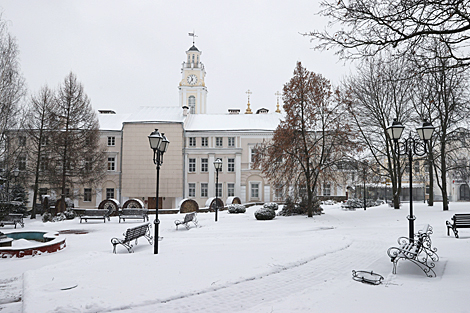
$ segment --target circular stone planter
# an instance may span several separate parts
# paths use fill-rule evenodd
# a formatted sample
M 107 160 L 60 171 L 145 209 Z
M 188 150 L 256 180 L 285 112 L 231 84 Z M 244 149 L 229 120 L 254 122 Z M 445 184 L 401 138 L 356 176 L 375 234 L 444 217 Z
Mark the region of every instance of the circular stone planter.
M 0 247 L 0 257 L 5 258 L 12 257 L 16 257 L 20 258 L 27 255 L 35 256 L 44 253 L 52 253 L 61 250 L 66 247 L 65 237 L 60 236 L 58 232 L 32 231 L 13 231 L 15 232 L 5 233 L 5 235 L 13 240 L 13 245 L 10 247 Z M 23 239 L 30 241 L 30 245 L 26 246 L 16 247 L 14 245 L 14 240 L 18 240 Z

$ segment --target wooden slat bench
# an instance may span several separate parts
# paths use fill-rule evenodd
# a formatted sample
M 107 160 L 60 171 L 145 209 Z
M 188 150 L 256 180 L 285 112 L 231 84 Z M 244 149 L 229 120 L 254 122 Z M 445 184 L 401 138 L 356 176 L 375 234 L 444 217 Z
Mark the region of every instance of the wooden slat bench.
M 401 259 L 409 260 L 421 268 L 428 277 L 435 277 L 436 275 L 433 269 L 435 266 L 435 262 L 439 260 L 437 253 L 437 248 L 432 248 L 432 244 L 430 236 L 433 233 L 431 225 L 426 225 L 415 235 L 412 242 L 408 237 L 402 237 L 398 238 L 399 247 L 390 247 L 387 252 L 393 263 L 393 274 L 396 274 L 396 269 L 398 261 Z
M 120 244 L 127 248 L 129 253 L 133 253 L 133 246 L 132 241 L 135 240 L 135 245 L 137 245 L 137 239 L 140 237 L 144 237 L 148 240 L 150 245 L 154 244 L 153 243 L 153 237 L 150 233 L 151 223 L 147 223 L 131 228 L 127 229 L 123 235 L 125 239 L 113 238 L 110 240 L 113 245 L 113 253 L 116 253 L 116 245 Z
M 197 222 L 196 212 L 192 212 L 185 215 L 184 221 L 176 220 L 175 221 L 176 228 L 177 230 L 179 225 L 183 225 L 188 229 L 190 228 L 189 223 L 192 222 L 197 226 L 198 220 Z
M 15 230 L 16 229 L 18 224 L 22 227 L 24 227 L 23 216 L 22 214 L 13 213 L 9 213 L 9 214 L 0 219 L 0 226 L 2 227 L 6 225 L 14 225 Z
M 447 230 L 447 234 L 449 237 L 449 230 L 452 229 L 456 238 L 459 238 L 458 232 L 457 228 L 470 228 L 470 214 L 456 214 L 451 218 L 453 222 L 447 221 L 446 220 Z
M 103 219 L 104 223 L 106 222 L 106 219 L 110 220 L 108 212 L 108 210 L 102 209 L 85 209 L 82 211 L 78 211 L 76 212 L 81 212 L 80 216 L 80 223 L 82 223 L 82 220 L 88 221 L 88 219 Z
M 149 221 L 148 214 L 148 209 L 130 208 L 123 208 L 119 213 L 119 222 L 120 224 L 121 220 L 125 221 L 127 219 L 142 219 L 144 223 L 145 221 Z

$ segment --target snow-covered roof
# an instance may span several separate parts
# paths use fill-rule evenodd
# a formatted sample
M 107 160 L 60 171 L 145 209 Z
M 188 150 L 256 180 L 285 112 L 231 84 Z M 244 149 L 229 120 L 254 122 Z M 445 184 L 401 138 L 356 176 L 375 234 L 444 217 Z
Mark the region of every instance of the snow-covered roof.
M 100 130 L 121 130 L 123 122 L 183 122 L 185 118 L 182 108 L 173 106 L 169 107 L 141 106 L 135 112 L 128 114 L 98 114 L 98 117 L 100 125 Z
M 194 114 L 189 116 L 185 123 L 185 127 L 186 131 L 274 131 L 278 125 L 283 116 L 278 113 L 270 113 L 266 114 Z
M 186 118 L 183 114 L 183 110 L 181 107 L 173 106 L 166 107 L 146 106 L 141 106 L 133 113 L 129 117 L 125 122 L 183 122 Z
M 122 129 L 122 123 L 127 120 L 130 114 L 98 114 L 99 124 L 100 126 L 100 130 L 114 130 L 118 131 Z

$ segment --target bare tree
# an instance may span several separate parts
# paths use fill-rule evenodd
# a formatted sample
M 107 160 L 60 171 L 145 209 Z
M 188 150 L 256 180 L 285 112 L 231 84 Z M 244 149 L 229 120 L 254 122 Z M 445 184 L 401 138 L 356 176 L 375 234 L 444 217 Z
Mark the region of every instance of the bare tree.
M 417 90 L 417 94 L 420 95 L 419 100 L 415 105 L 416 110 L 420 116 L 429 120 L 437 127 L 432 143 L 433 147 L 431 156 L 432 166 L 437 178 L 437 184 L 442 193 L 443 201 L 443 209 L 448 210 L 447 180 L 449 171 L 460 165 L 456 161 L 462 153 L 468 152 L 470 148 L 466 143 L 465 136 L 462 136 L 462 128 L 470 115 L 470 111 L 468 87 L 468 76 L 465 72 L 453 66 L 446 57 L 449 53 L 446 45 L 440 42 L 436 41 L 433 48 L 432 53 L 426 60 L 425 67 L 437 69 L 422 76 L 421 90 Z
M 31 162 L 28 162 L 29 171 L 34 176 L 33 197 L 31 219 L 36 218 L 36 205 L 39 183 L 47 181 L 48 156 L 53 152 L 50 151 L 51 143 L 51 134 L 58 131 L 53 122 L 53 117 L 56 111 L 56 104 L 54 92 L 46 86 L 41 89 L 37 95 L 31 98 L 30 104 L 25 125 L 25 129 L 28 134 L 30 145 L 29 153 Z
M 100 183 L 106 173 L 105 152 L 105 147 L 99 144 L 99 124 L 96 114 L 92 108 L 88 97 L 85 93 L 83 86 L 71 72 L 64 80 L 58 91 L 56 108 L 53 117 L 53 127 L 60 130 L 51 133 L 54 152 L 48 159 L 49 182 L 51 186 L 59 187 L 61 191 L 61 198 L 58 210 L 61 211 L 65 209 L 65 199 L 68 188 L 70 192 L 77 186 L 95 186 Z
M 342 58 L 359 58 L 372 56 L 379 52 L 387 49 L 392 52 L 394 56 L 402 57 L 408 54 L 418 54 L 426 55 L 427 41 L 437 39 L 443 43 L 449 52 L 446 57 L 456 66 L 468 66 L 470 62 L 470 56 L 465 48 L 470 44 L 470 7 L 468 1 L 456 0 L 405 0 L 353 0 L 349 1 L 341 0 L 322 1 L 322 9 L 319 14 L 330 18 L 330 26 L 322 31 L 316 30 L 306 34 L 320 41 L 316 48 L 326 49 L 334 48 Z M 336 29 L 334 24 L 338 24 L 341 26 Z
M 393 140 L 388 136 L 386 129 L 395 118 L 405 123 L 409 122 L 413 115 L 413 109 L 412 102 L 414 86 L 414 81 L 408 78 L 408 64 L 404 62 L 392 62 L 378 54 L 377 56 L 365 59 L 362 65 L 357 69 L 357 73 L 346 80 L 345 87 L 351 91 L 351 101 L 348 109 L 353 118 L 356 131 L 360 134 L 360 139 L 362 143 L 370 153 L 371 163 L 376 164 L 376 175 L 384 175 L 391 180 L 394 206 L 397 210 L 400 206 L 401 180 L 404 168 L 404 162 L 400 161 L 393 144 Z
M 0 16 L 0 158 L 1 168 L 6 169 L 6 173 L 2 173 L 2 176 L 9 177 L 13 164 L 17 162 L 17 149 L 18 145 L 13 144 L 12 139 L 16 139 L 17 135 L 16 131 L 19 127 L 21 121 L 20 120 L 23 115 L 21 103 L 26 91 L 24 80 L 21 74 L 19 60 L 19 50 L 16 40 L 8 31 L 6 23 Z
M 298 62 L 292 79 L 284 85 L 283 94 L 284 109 L 286 113 L 285 119 L 280 123 L 275 131 L 271 141 L 258 146 L 255 158 L 254 166 L 260 169 L 272 183 L 278 186 L 292 187 L 298 195 L 306 194 L 308 216 L 311 217 L 319 211 L 314 206 L 319 179 L 332 179 L 331 172 L 337 169 L 335 165 L 347 155 L 353 145 L 351 141 L 352 135 L 349 131 L 347 114 L 343 114 L 341 98 L 338 94 L 333 92 L 329 81 L 321 76 L 307 70 Z

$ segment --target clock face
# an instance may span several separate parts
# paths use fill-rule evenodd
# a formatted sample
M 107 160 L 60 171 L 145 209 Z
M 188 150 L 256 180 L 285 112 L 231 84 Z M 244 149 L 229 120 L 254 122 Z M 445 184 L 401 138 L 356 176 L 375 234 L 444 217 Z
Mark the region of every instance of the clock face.
M 191 85 L 195 85 L 197 82 L 197 76 L 193 74 L 192 74 L 188 76 L 187 79 L 188 83 Z

